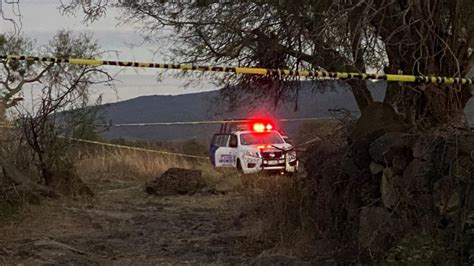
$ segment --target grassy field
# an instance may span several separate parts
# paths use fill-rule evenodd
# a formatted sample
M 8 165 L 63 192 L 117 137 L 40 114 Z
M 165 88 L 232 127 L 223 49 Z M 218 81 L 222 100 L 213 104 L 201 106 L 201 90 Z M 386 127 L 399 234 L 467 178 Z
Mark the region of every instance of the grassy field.
M 274 176 L 265 174 L 243 175 L 232 169 L 216 169 L 207 161 L 125 149 L 75 144 L 73 150 L 77 174 L 96 195 L 92 198 L 75 198 L 67 197 L 43 201 L 40 205 L 24 204 L 19 208 L 1 206 L 0 219 L 0 261 L 7 264 L 70 263 L 100 264 L 165 263 L 183 263 L 246 264 L 258 261 L 274 263 L 297 263 L 312 256 L 312 234 L 304 230 L 308 225 L 302 225 L 307 208 L 304 195 L 299 195 L 300 177 Z M 159 197 L 148 195 L 144 190 L 144 185 L 173 167 L 200 170 L 205 181 L 205 189 L 189 195 L 179 195 Z M 123 145 L 132 145 L 145 148 L 187 153 L 205 156 L 206 146 L 194 142 L 191 151 L 185 148 L 185 144 L 175 144 L 171 147 L 163 144 L 135 143 L 121 141 L 116 143 Z M 299 143 L 325 135 L 319 127 L 316 134 L 309 133 L 318 125 L 306 125 L 306 133 L 297 138 Z

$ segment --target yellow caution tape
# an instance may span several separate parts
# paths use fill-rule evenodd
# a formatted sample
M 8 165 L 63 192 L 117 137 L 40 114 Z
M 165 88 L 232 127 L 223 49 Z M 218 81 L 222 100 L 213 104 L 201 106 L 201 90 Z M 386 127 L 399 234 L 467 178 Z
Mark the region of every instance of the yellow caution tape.
M 219 120 L 197 121 L 175 122 L 163 122 L 141 123 L 128 123 L 106 124 L 95 125 L 97 126 L 108 127 L 124 127 L 147 126 L 162 126 L 185 125 L 204 125 L 211 124 L 234 123 L 243 123 L 253 121 L 255 121 L 251 119 L 235 119 L 231 120 Z M 322 120 L 332 119 L 331 117 L 327 117 L 319 118 L 314 117 L 312 118 L 292 118 L 278 119 L 278 121 L 285 122 L 307 121 Z
M 206 160 L 210 159 L 208 157 L 192 155 L 187 154 L 177 153 L 165 151 L 149 149 L 141 148 L 130 146 L 121 145 L 109 143 L 94 141 L 68 137 L 59 137 L 61 138 L 79 142 L 97 145 L 117 148 L 147 152 L 155 153 L 163 155 L 173 156 L 184 157 L 202 160 Z M 15 128 L 14 126 L 10 125 L 4 125 L 0 124 L 0 128 Z
M 163 155 L 173 156 L 184 157 L 203 160 L 209 160 L 209 158 L 208 157 L 200 156 L 185 154 L 157 150 L 141 148 L 129 146 L 115 144 L 102 142 L 87 140 L 77 138 L 63 137 L 66 139 L 74 141 L 79 142 L 97 145 L 109 147 L 139 151 L 146 152 L 157 153 Z
M 187 71 L 191 70 L 196 71 L 206 71 L 258 75 L 283 76 L 295 76 L 313 78 L 329 78 L 345 80 L 346 79 L 373 80 L 382 80 L 398 82 L 436 83 L 441 84 L 473 84 L 473 80 L 469 78 L 448 77 L 426 76 L 405 75 L 391 74 L 381 75 L 377 74 L 338 72 L 316 71 L 302 71 L 286 69 L 253 68 L 239 67 L 233 67 L 202 65 L 180 64 L 173 64 L 142 62 L 120 61 L 93 59 L 65 58 L 44 57 L 17 55 L 0 55 L 0 60 L 23 60 L 35 62 L 68 63 L 78 65 L 87 65 L 98 66 L 102 65 L 128 67 L 171 69 Z
M 100 127 L 125 127 L 148 126 L 163 126 L 186 125 L 204 125 L 211 124 L 234 123 L 241 123 L 245 122 L 254 121 L 251 119 L 233 119 L 229 120 L 217 120 L 195 121 L 169 122 L 162 122 L 140 123 L 128 123 L 106 124 L 100 124 L 94 125 Z M 311 121 L 322 120 L 334 119 L 331 117 L 311 117 L 309 118 L 291 118 L 277 119 L 277 121 L 286 122 Z M 13 124 L 7 123 L 0 123 L 0 127 L 14 128 Z

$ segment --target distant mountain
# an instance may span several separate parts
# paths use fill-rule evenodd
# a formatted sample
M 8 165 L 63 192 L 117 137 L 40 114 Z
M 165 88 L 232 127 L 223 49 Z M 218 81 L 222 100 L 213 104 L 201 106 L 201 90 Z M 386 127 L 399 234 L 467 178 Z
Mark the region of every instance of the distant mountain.
M 279 118 L 330 117 L 329 109 L 345 109 L 357 114 L 358 110 L 355 100 L 348 86 L 337 81 L 332 84 L 326 84 L 325 92 L 321 92 L 321 88 L 316 90 L 311 84 L 305 82 L 299 92 L 298 103 L 298 110 L 294 112 L 294 102 L 282 104 L 274 110 L 271 104 L 261 103 L 256 111 L 246 107 L 230 112 L 225 111 L 226 102 L 219 101 L 219 91 L 195 93 L 172 96 L 161 96 L 157 95 L 140 97 L 115 103 L 103 105 L 104 118 L 113 124 L 130 123 L 173 122 L 247 118 L 255 114 L 267 114 Z M 141 140 L 169 140 L 208 139 L 218 129 L 219 125 L 183 125 L 179 126 L 149 126 L 127 127 L 112 127 L 102 135 L 108 139 L 123 138 Z M 385 94 L 385 82 L 368 82 L 369 88 L 376 101 L 381 101 Z M 301 123 L 292 122 L 282 125 L 289 134 L 294 133 Z M 465 111 L 474 125 L 474 101 L 471 101 Z

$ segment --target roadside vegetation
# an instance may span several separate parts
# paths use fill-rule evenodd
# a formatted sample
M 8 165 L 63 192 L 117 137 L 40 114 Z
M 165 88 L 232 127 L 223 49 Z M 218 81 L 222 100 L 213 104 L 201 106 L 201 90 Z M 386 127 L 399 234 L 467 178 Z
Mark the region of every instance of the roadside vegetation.
M 71 143 L 68 137 L 75 136 L 94 137 L 95 129 L 85 127 L 89 122 L 97 120 L 96 113 L 82 108 L 100 102 L 100 97 L 95 103 L 89 100 L 89 87 L 94 84 L 110 85 L 111 77 L 105 72 L 93 66 L 67 66 L 49 63 L 32 64 L 28 62 L 2 60 L 0 70 L 0 122 L 2 126 L 0 130 L 1 145 L 0 150 L 0 198 L 2 206 L 19 207 L 26 203 L 39 204 L 43 199 L 63 197 L 92 197 L 93 193 L 78 175 Z M 76 34 L 64 30 L 58 32 L 46 47 L 34 47 L 34 40 L 12 33 L 1 33 L 0 38 L 0 53 L 28 53 L 33 49 L 42 49 L 45 53 L 58 57 L 93 57 L 101 54 L 97 42 L 88 34 Z M 31 103 L 26 103 L 23 97 L 27 86 L 34 86 L 35 93 Z M 70 111 L 74 114 L 68 117 L 67 124 L 64 120 L 64 114 Z
M 367 155 L 354 152 L 350 143 L 352 130 L 340 130 L 322 136 L 321 140 L 312 144 L 305 153 L 303 164 L 306 173 L 293 180 L 279 178 L 270 180 L 263 188 L 263 195 L 255 195 L 251 201 L 266 225 L 259 236 L 268 246 L 290 255 L 307 256 L 317 260 L 327 260 L 345 264 L 374 262 L 391 265 L 410 264 L 423 265 L 435 263 L 440 265 L 457 264 L 473 260 L 472 251 L 474 218 L 472 214 L 473 199 L 472 176 L 474 172 L 473 135 L 471 131 L 441 132 L 419 135 L 395 132 L 380 134 L 369 143 L 370 149 Z M 376 120 L 370 118 L 372 130 L 385 130 L 377 127 Z M 343 124 L 341 128 L 354 128 L 360 121 L 347 124 Z M 360 164 L 369 164 L 370 170 L 364 171 Z

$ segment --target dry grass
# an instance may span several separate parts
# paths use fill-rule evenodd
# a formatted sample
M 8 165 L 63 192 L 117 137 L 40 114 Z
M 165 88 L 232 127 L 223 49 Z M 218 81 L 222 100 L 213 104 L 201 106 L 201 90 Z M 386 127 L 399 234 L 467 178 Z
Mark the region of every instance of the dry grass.
M 274 176 L 257 175 L 255 176 L 246 176 L 244 183 L 248 192 L 253 192 L 248 194 L 248 206 L 251 210 L 259 219 L 260 228 L 254 236 L 261 241 L 266 243 L 269 247 L 273 247 L 280 253 L 284 253 L 288 255 L 294 255 L 303 256 L 309 254 L 308 244 L 314 236 L 311 232 L 309 225 L 307 199 L 303 193 L 305 191 L 298 188 L 301 184 L 297 181 L 297 177 L 282 176 L 278 175 Z
M 243 176 L 243 183 L 249 192 L 248 207 L 260 221 L 256 224 L 259 228 L 253 235 L 273 252 L 284 255 L 308 257 L 328 255 L 336 250 L 336 246 L 333 241 L 329 241 L 323 237 L 324 229 L 319 227 L 319 219 L 324 219 L 330 217 L 325 213 L 319 213 L 321 207 L 314 201 L 317 187 L 317 178 L 308 175 L 305 171 L 309 169 L 300 169 L 300 173 L 294 177 L 276 175 L 276 176 L 255 175 Z M 340 121 L 332 120 L 305 124 L 296 141 L 300 144 L 317 139 L 324 139 L 324 142 L 316 141 L 310 144 L 331 142 L 340 139 L 332 131 L 340 127 Z M 316 157 L 324 161 L 329 158 L 323 152 Z M 308 167 L 306 158 L 300 158 L 302 168 Z M 324 201 L 323 206 L 331 203 Z M 331 209 L 330 205 L 322 209 Z M 333 222 L 328 219 L 327 223 Z
M 79 157 L 76 164 L 77 170 L 80 177 L 87 182 L 92 181 L 120 180 L 125 181 L 131 181 L 142 184 L 147 181 L 159 176 L 167 170 L 174 167 L 189 169 L 201 170 L 204 178 L 208 186 L 222 192 L 228 192 L 242 189 L 242 183 L 238 173 L 229 169 L 216 169 L 211 165 L 209 161 L 175 156 L 171 156 L 145 152 L 121 149 L 96 149 L 83 152 Z
M 209 186 L 220 192 L 234 192 L 238 191 L 248 196 L 249 201 L 244 208 L 248 208 L 253 210 L 258 209 L 256 215 L 256 223 L 252 225 L 252 235 L 262 239 L 266 239 L 268 244 L 285 243 L 295 231 L 301 228 L 295 224 L 299 221 L 300 213 L 303 209 L 297 199 L 301 198 L 295 188 L 296 184 L 295 179 L 287 176 L 271 176 L 263 174 L 241 175 L 233 169 L 215 169 L 208 161 L 123 149 L 88 147 L 80 145 L 76 151 L 76 161 L 75 165 L 79 177 L 85 181 L 99 196 L 101 203 L 107 202 L 108 195 L 115 189 L 121 193 L 126 189 L 141 186 L 147 181 L 159 176 L 168 169 L 172 167 L 201 170 Z M 94 205 L 94 202 L 82 201 L 76 204 Z M 242 204 L 235 204 L 236 211 L 240 210 Z M 110 190 L 106 194 L 104 190 Z M 134 195 L 135 199 L 140 195 Z
M 80 176 L 86 180 L 92 178 L 97 178 L 131 180 L 145 180 L 159 175 L 171 167 L 177 167 L 189 169 L 194 169 L 198 163 L 179 157 L 136 151 L 117 149 L 102 149 L 82 154 L 76 165 Z

